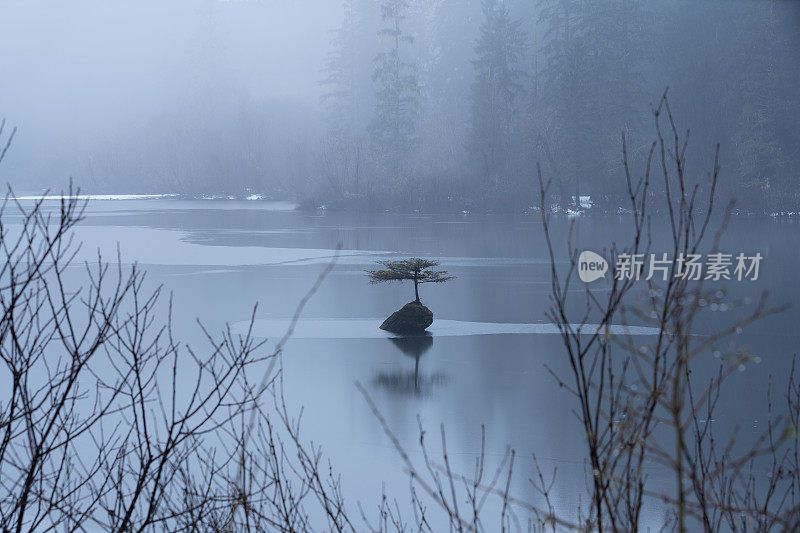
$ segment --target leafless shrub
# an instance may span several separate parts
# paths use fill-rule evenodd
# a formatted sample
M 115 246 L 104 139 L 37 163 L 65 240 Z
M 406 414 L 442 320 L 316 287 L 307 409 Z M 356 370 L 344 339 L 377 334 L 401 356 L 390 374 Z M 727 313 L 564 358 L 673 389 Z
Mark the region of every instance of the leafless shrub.
M 25 531 L 63 528 L 78 530 L 95 527 L 123 531 L 159 526 L 193 512 L 193 505 L 175 505 L 173 488 L 187 464 L 203 460 L 203 437 L 246 408 L 248 402 L 235 399 L 243 369 L 256 362 L 259 343 L 249 336 L 234 337 L 229 330 L 216 338 L 205 332 L 209 347 L 201 354 L 173 340 L 169 317 L 171 304 L 161 304 L 161 289 L 148 290 L 144 275 L 135 265 L 129 269 L 108 263 L 98 254 L 97 261 L 83 265 L 83 277 L 76 283 L 78 246 L 71 230 L 82 218 L 84 206 L 70 188 L 54 212 L 45 207 L 42 199 L 28 210 L 8 195 L 0 208 L 0 351 L 3 379 L 10 383 L 0 403 L 0 526 L 5 530 Z M 19 222 L 8 223 L 10 210 L 16 210 Z
M 657 501 L 671 509 L 674 529 L 715 531 L 722 528 L 767 530 L 795 521 L 796 483 L 784 474 L 793 470 L 786 462 L 797 439 L 788 438 L 795 423 L 773 416 L 771 402 L 769 430 L 749 444 L 742 442 L 737 433 L 723 437 L 711 424 L 725 379 L 749 357 L 739 349 L 736 337 L 743 328 L 766 316 L 781 311 L 783 307 L 767 307 L 764 293 L 747 316 L 710 334 L 697 335 L 696 321 L 709 303 L 720 304 L 725 296 L 679 274 L 680 265 L 673 261 L 665 283 L 648 280 L 643 299 L 634 288 L 634 277 L 614 277 L 604 292 L 584 290 L 584 306 L 577 306 L 568 292 L 577 272 L 578 251 L 572 246 L 572 230 L 567 247 L 569 262 L 566 272 L 559 272 L 546 206 L 548 185 L 540 175 L 542 219 L 551 260 L 552 288 L 550 318 L 560 330 L 570 367 L 569 376 L 555 376 L 558 384 L 568 389 L 578 402 L 577 414 L 586 438 L 592 508 L 579 520 L 593 530 L 636 531 L 648 502 Z M 630 243 L 623 249 L 611 248 L 611 264 L 622 254 L 649 254 L 652 243 L 649 210 L 654 207 L 667 214 L 672 258 L 698 253 L 706 247 L 716 253 L 733 204 L 722 215 L 718 230 L 709 238 L 720 166 L 716 161 L 704 184 L 690 183 L 686 168 L 687 134 L 679 134 L 665 94 L 653 111 L 656 139 L 651 145 L 642 177 L 635 179 L 628 163 L 627 149 L 623 135 L 623 159 L 633 227 Z M 631 317 L 657 328 L 658 335 L 644 344 L 631 337 L 610 334 L 610 324 L 628 324 Z M 696 382 L 693 371 L 699 368 L 698 357 L 726 343 L 717 375 L 706 384 Z M 655 462 L 674 475 L 677 489 L 671 495 L 650 488 L 643 464 Z M 772 477 L 764 484 L 755 473 L 765 455 L 771 463 Z M 790 414 L 799 401 L 794 381 L 788 395 Z M 664 190 L 652 191 L 659 179 Z M 746 302 L 729 302 L 732 307 Z

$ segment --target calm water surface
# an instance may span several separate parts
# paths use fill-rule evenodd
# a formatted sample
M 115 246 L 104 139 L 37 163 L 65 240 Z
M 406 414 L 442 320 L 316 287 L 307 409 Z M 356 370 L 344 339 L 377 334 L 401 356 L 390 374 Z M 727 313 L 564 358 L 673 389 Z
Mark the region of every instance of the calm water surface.
M 343 250 L 339 263 L 306 308 L 298 335 L 287 343 L 284 360 L 286 397 L 294 408 L 304 407 L 304 435 L 320 444 L 342 477 L 349 500 L 361 500 L 368 510 L 376 504 L 383 485 L 406 502 L 408 482 L 399 459 L 354 383 L 362 382 L 404 446 L 417 450 L 419 416 L 434 451 L 439 447 L 439 424 L 445 425 L 449 450 L 457 469 L 469 474 L 480 449 L 481 424 L 485 425 L 489 461 L 498 462 L 510 445 L 519 456 L 514 494 L 537 501 L 527 480 L 533 473 L 530 457 L 534 452 L 546 470 L 558 469 L 557 502 L 564 509 L 574 508 L 583 482 L 583 445 L 571 398 L 557 387 L 543 365 L 568 375 L 563 348 L 544 318 L 550 287 L 549 267 L 539 216 L 303 213 L 269 202 L 139 200 L 135 201 L 95 201 L 89 205 L 88 218 L 79 230 L 87 252 L 98 248 L 111 252 L 119 240 L 125 261 L 138 259 L 154 283 L 163 283 L 175 296 L 176 330 L 182 339 L 201 345 L 196 317 L 213 330 L 228 324 L 239 329 L 258 301 L 256 333 L 272 339 L 281 333 L 299 301 L 341 243 Z M 763 359 L 731 377 L 731 393 L 722 400 L 717 420 L 724 433 L 737 426 L 752 434 L 764 428 L 766 381 L 772 373 L 779 387 L 798 344 L 798 310 L 765 320 L 742 334 L 740 341 Z M 793 221 L 734 219 L 722 247 L 733 252 L 760 252 L 765 257 L 759 282 L 723 284 L 736 296 L 755 296 L 768 289 L 775 304 L 798 300 L 797 266 L 800 261 L 800 231 Z M 396 284 L 370 285 L 362 272 L 377 260 L 403 256 L 437 257 L 456 278 L 451 283 L 421 287 L 422 300 L 434 311 L 437 320 L 428 339 L 393 339 L 376 329 L 382 319 L 413 297 L 413 286 Z M 599 251 L 623 240 L 628 230 L 623 218 L 577 220 L 575 246 Z M 564 248 L 569 220 L 555 219 L 555 242 Z M 714 315 L 699 325 L 707 331 L 733 317 L 731 312 Z M 653 467 L 653 479 L 667 487 L 672 483 Z M 658 526 L 661 517 L 655 509 L 645 521 Z M 708 373 L 716 370 L 717 361 L 708 355 Z M 654 231 L 656 240 L 663 243 L 663 232 Z

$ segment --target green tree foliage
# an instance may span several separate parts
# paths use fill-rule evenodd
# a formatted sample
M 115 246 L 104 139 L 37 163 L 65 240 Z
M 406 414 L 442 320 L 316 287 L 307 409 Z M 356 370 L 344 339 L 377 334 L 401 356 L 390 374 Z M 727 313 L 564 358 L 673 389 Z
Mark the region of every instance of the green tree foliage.
M 366 22 L 364 0 L 345 0 L 343 4 L 343 17 L 341 25 L 334 31 L 330 44 L 330 49 L 324 61 L 320 83 L 324 91 L 321 97 L 321 101 L 325 108 L 331 130 L 352 133 L 364 128 L 361 122 L 361 107 L 363 103 L 363 90 L 364 54 L 363 49 L 367 43 L 364 35 Z
M 328 130 L 323 138 L 318 157 L 319 170 L 323 178 L 324 186 L 340 199 L 360 195 L 363 184 L 362 176 L 364 163 L 363 136 L 364 132 L 363 103 L 367 96 L 364 88 L 371 74 L 365 71 L 364 49 L 368 49 L 364 33 L 366 25 L 364 0 L 345 0 L 343 7 L 344 16 L 341 24 L 335 32 L 321 71 L 322 77 L 320 84 L 325 92 L 320 96 L 327 115 Z
M 368 270 L 366 271 L 371 283 L 376 283 L 394 281 L 401 281 L 410 280 L 414 282 L 415 296 L 416 301 L 420 302 L 418 286 L 425 283 L 443 283 L 456 277 L 443 270 L 429 270 L 440 265 L 438 261 L 429 260 L 418 258 L 409 258 L 409 259 L 397 261 L 383 261 L 377 262 L 385 268 L 374 270 Z
M 552 141 L 554 159 L 561 167 L 556 179 L 560 179 L 574 202 L 581 194 L 591 194 L 596 200 L 607 193 L 607 183 L 613 183 L 609 176 L 619 171 L 617 154 L 622 130 L 629 133 L 641 124 L 646 114 L 646 99 L 642 98 L 641 60 L 646 49 L 645 13 L 641 0 L 540 0 L 539 20 L 544 32 L 543 52 L 545 64 L 542 70 L 543 94 L 540 103 L 550 107 L 557 121 Z
M 800 135 L 800 91 L 796 91 L 800 40 L 795 29 L 798 4 L 777 1 L 615 0 L 379 0 L 344 0 L 344 22 L 336 34 L 323 73 L 330 127 L 322 151 L 314 155 L 322 162 L 321 182 L 340 199 L 357 196 L 371 208 L 432 209 L 524 209 L 536 202 L 532 175 L 540 162 L 564 209 L 588 194 L 596 208 L 614 210 L 626 204 L 627 193 L 620 179 L 620 134 L 625 133 L 631 165 L 643 165 L 648 153 L 650 125 L 649 104 L 668 87 L 675 116 L 692 127 L 692 138 L 710 145 L 721 143 L 721 160 L 729 178 L 720 187 L 722 195 L 739 197 L 740 206 L 761 211 L 797 211 L 800 201 L 797 180 L 800 158 L 795 139 Z M 712 164 L 700 155 L 691 164 Z
M 484 20 L 480 28 L 480 35 L 475 46 L 476 58 L 473 62 L 475 77 L 472 87 L 472 128 L 470 141 L 472 149 L 472 155 L 478 159 L 478 165 L 484 178 L 495 180 L 507 176 L 512 155 L 512 144 L 518 131 L 519 97 L 524 90 L 522 80 L 524 73 L 521 68 L 526 49 L 525 36 L 520 27 L 522 22 L 511 20 L 507 6 L 501 0 L 482 0 L 482 8 Z
M 662 84 L 669 84 L 675 111 L 691 124 L 693 138 L 706 143 L 720 142 L 724 178 L 720 186 L 722 195 L 737 197 L 737 207 L 763 212 L 795 210 L 800 203 L 798 184 L 800 157 L 796 140 L 800 134 L 800 124 L 796 119 L 800 110 L 800 95 L 797 76 L 800 42 L 796 28 L 799 3 L 774 1 L 750 2 L 734 0 L 722 3 L 677 0 L 654 9 L 661 20 L 668 20 L 655 35 L 662 51 L 653 58 L 660 68 Z M 680 39 L 675 38 L 673 27 L 681 28 Z
M 375 113 L 370 128 L 372 143 L 380 161 L 382 169 L 389 174 L 390 179 L 403 180 L 408 160 L 417 142 L 417 133 L 419 86 L 416 65 L 408 60 L 409 52 L 414 38 L 403 31 L 403 24 L 407 16 L 409 4 L 408 0 L 384 0 L 381 5 L 381 16 L 385 26 L 377 33 L 387 45 L 387 49 L 378 53 L 374 60 L 373 80 L 377 84 Z

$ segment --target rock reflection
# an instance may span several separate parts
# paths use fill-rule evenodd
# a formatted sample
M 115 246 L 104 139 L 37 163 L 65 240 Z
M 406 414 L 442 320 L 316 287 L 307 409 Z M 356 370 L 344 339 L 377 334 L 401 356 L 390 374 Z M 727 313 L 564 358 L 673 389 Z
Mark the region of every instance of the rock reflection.
M 427 375 L 420 373 L 420 361 L 422 357 L 433 345 L 433 337 L 429 334 L 399 337 L 389 339 L 402 353 L 414 359 L 414 372 L 408 371 L 381 372 L 376 375 L 374 382 L 378 385 L 395 394 L 414 396 L 428 396 L 433 392 L 434 388 L 445 383 L 447 378 L 441 373 Z

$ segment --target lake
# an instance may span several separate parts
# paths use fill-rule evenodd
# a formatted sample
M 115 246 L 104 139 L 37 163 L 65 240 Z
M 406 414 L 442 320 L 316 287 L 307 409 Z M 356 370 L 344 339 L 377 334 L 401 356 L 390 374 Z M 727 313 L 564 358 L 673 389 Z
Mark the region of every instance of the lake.
M 520 498 L 539 501 L 528 480 L 533 474 L 531 455 L 535 453 L 546 474 L 558 468 L 555 501 L 565 511 L 576 507 L 583 484 L 583 443 L 579 424 L 572 412 L 575 401 L 557 385 L 543 365 L 568 375 L 561 339 L 543 315 L 549 306 L 550 268 L 539 215 L 493 215 L 357 214 L 295 211 L 291 204 L 265 201 L 144 199 L 91 201 L 77 235 L 85 241 L 82 257 L 90 259 L 98 247 L 112 260 L 117 242 L 121 245 L 123 262 L 138 261 L 148 273 L 148 279 L 174 293 L 175 336 L 202 347 L 197 318 L 213 331 L 228 325 L 240 332 L 257 302 L 255 334 L 274 340 L 284 333 L 297 304 L 341 245 L 342 251 L 334 269 L 305 308 L 295 336 L 286 344 L 283 361 L 287 401 L 297 414 L 302 406 L 304 436 L 319 444 L 342 477 L 343 489 L 350 502 L 358 500 L 371 512 L 383 487 L 405 504 L 408 498 L 408 480 L 398 456 L 354 383 L 362 383 L 402 444 L 418 459 L 418 415 L 433 451 L 439 450 L 439 425 L 444 424 L 453 468 L 471 474 L 481 443 L 481 424 L 485 425 L 488 462 L 497 463 L 511 445 L 519 455 L 511 493 Z M 743 331 L 740 341 L 763 361 L 733 375 L 716 417 L 722 433 L 737 427 L 747 436 L 764 429 L 766 382 L 772 374 L 779 394 L 798 342 L 798 309 L 792 309 Z M 720 283 L 734 296 L 755 296 L 769 290 L 774 304 L 798 301 L 797 265 L 800 261 L 800 234 L 796 221 L 738 217 L 732 221 L 721 247 L 727 251 L 763 254 L 759 281 Z M 377 329 L 382 319 L 413 298 L 413 284 L 370 284 L 363 272 L 377 261 L 409 256 L 436 258 L 457 278 L 445 284 L 421 286 L 421 299 L 436 314 L 431 337 L 397 339 Z M 575 218 L 575 247 L 600 251 L 623 241 L 629 230 L 624 217 Z M 571 218 L 553 219 L 554 241 L 563 251 Z M 705 334 L 737 314 L 723 311 L 698 324 Z M 652 466 L 653 483 L 671 488 L 672 481 Z M 656 506 L 642 523 L 658 527 L 662 521 Z M 664 230 L 656 228 L 654 251 L 665 242 Z M 718 360 L 707 357 L 708 372 L 716 371 Z M 648 336 L 647 328 L 632 333 Z

